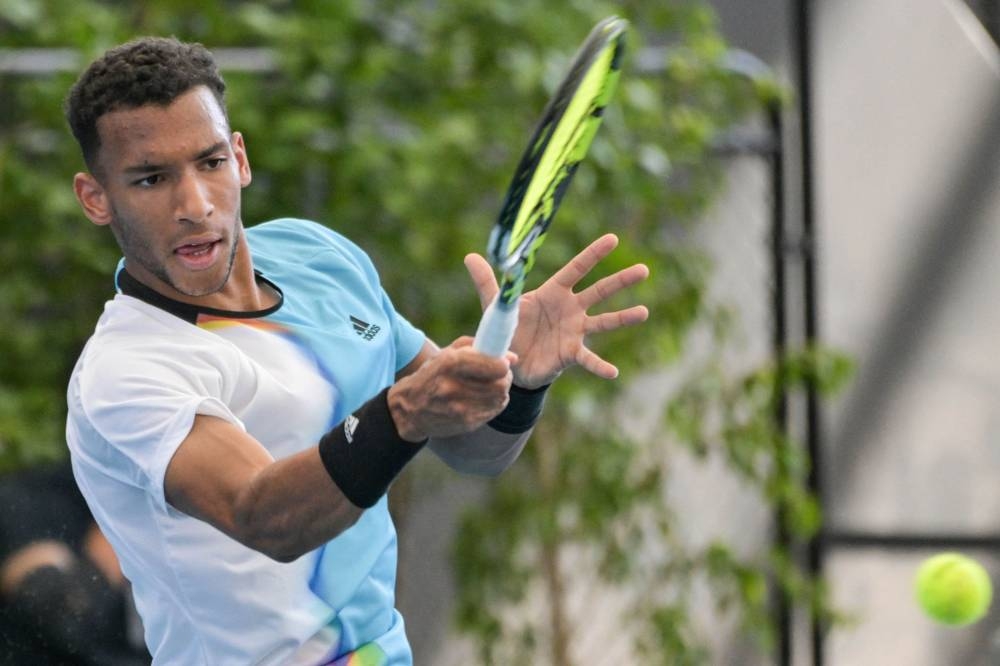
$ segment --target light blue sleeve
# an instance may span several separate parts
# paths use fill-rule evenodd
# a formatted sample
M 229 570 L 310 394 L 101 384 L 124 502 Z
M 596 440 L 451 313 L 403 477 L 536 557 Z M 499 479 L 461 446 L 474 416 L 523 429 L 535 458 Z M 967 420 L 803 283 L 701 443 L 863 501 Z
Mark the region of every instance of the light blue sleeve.
M 255 226 L 248 230 L 250 236 L 282 238 L 279 246 L 290 252 L 289 260 L 301 261 L 309 254 L 308 249 L 326 248 L 341 256 L 342 260 L 351 263 L 358 279 L 362 279 L 371 285 L 376 285 L 381 299 L 380 307 L 392 325 L 393 338 L 396 350 L 396 371 L 400 370 L 413 360 L 423 347 L 426 335 L 397 310 L 390 297 L 382 287 L 379 274 L 369 255 L 360 247 L 345 236 L 316 222 L 295 218 L 283 218 Z M 259 248 L 266 253 L 272 247 L 260 243 Z
M 383 309 L 394 319 L 393 332 L 397 355 L 397 372 L 413 360 L 421 350 L 426 340 L 426 335 L 417 328 L 395 309 L 389 297 L 383 289 Z

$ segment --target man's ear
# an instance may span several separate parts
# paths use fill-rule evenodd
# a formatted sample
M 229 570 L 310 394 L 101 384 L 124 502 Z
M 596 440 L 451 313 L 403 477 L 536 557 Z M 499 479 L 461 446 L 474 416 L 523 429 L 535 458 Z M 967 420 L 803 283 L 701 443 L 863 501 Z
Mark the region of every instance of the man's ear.
M 242 188 L 246 187 L 251 183 L 252 177 L 250 165 L 243 136 L 239 131 L 232 132 L 231 139 L 231 145 L 236 159 L 240 183 Z
M 112 208 L 104 188 L 92 174 L 82 172 L 75 174 L 73 182 L 74 192 L 85 214 L 94 224 L 103 226 L 109 224 L 112 220 Z

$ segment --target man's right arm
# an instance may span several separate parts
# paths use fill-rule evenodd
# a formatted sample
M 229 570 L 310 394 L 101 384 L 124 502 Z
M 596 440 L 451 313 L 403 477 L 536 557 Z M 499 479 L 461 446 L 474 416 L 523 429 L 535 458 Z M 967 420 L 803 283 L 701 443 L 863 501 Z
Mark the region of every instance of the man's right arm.
M 316 446 L 276 462 L 259 442 L 234 424 L 218 417 L 198 415 L 187 437 L 180 446 L 168 466 L 165 481 L 165 491 L 167 502 L 184 513 L 207 522 L 236 540 L 279 561 L 291 561 L 351 526 L 361 515 L 362 509 L 353 505 L 333 482 L 321 462 Z
M 279 561 L 291 561 L 330 540 L 354 524 L 365 509 L 348 496 L 357 499 L 359 490 L 346 487 L 356 474 L 340 476 L 344 489 L 335 482 L 326 460 L 340 459 L 335 446 L 350 446 L 340 441 L 342 426 L 337 427 L 318 445 L 276 461 L 258 441 L 235 425 L 215 416 L 199 415 L 166 469 L 165 486 L 166 500 L 178 510 L 209 523 L 236 540 Z M 420 370 L 399 379 L 393 388 L 421 398 L 417 407 L 406 412 L 404 420 L 394 416 L 395 441 L 379 441 L 379 446 L 397 447 L 402 459 L 409 459 L 428 437 L 453 435 L 458 429 L 472 429 L 493 418 L 505 407 L 511 379 L 510 359 L 492 359 L 474 351 L 467 340 L 450 346 L 421 366 Z M 377 396 L 371 401 L 385 400 L 385 396 Z

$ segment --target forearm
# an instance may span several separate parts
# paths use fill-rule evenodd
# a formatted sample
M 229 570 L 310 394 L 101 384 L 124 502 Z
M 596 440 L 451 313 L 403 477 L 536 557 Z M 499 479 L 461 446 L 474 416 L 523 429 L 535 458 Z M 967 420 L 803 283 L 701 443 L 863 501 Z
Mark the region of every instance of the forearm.
M 397 475 L 430 438 L 444 438 L 440 446 L 458 469 L 487 470 L 509 464 L 520 450 L 530 425 L 517 420 L 516 429 L 505 428 L 500 413 L 511 389 L 509 359 L 492 359 L 473 351 L 470 338 L 440 351 L 428 345 L 393 385 L 369 401 L 321 438 L 318 446 L 277 462 L 251 436 L 221 419 L 198 416 L 189 438 L 175 454 L 167 473 L 167 499 L 183 512 L 211 523 L 240 542 L 278 560 L 287 562 L 325 543 L 353 525 L 364 510 L 379 501 Z M 486 428 L 487 420 L 498 433 L 466 437 L 462 434 Z
M 354 524 L 364 510 L 373 506 L 385 495 L 391 482 L 425 443 L 405 441 L 401 438 L 388 408 L 385 391 L 366 403 L 322 437 L 317 447 L 268 466 L 257 475 L 241 498 L 241 525 L 256 547 L 280 560 L 294 558 L 326 542 Z
M 389 417 L 384 393 L 372 399 L 319 439 L 318 445 L 277 461 L 249 434 L 226 420 L 199 414 L 187 438 L 174 454 L 165 478 L 166 500 L 178 510 L 208 523 L 239 542 L 279 561 L 290 561 L 336 537 L 356 522 L 363 511 L 379 501 L 398 472 L 420 449 L 422 444 L 402 441 Z
M 238 496 L 235 503 L 232 536 L 242 543 L 279 561 L 288 562 L 324 544 L 350 527 L 359 519 L 364 509 L 352 503 L 330 477 L 321 461 L 318 447 L 313 447 L 293 456 L 274 462 L 260 470 Z
M 507 469 L 521 453 L 541 413 L 548 386 L 535 389 L 524 389 L 517 386 L 511 386 L 508 403 L 505 409 L 488 423 L 472 431 L 445 438 L 432 438 L 428 445 L 444 462 L 457 471 L 474 475 L 495 476 Z
M 441 460 L 454 470 L 462 473 L 480 476 L 495 476 L 503 472 L 517 459 L 531 435 L 532 429 L 516 434 L 503 433 L 485 425 L 475 431 L 446 438 L 432 438 L 427 445 Z

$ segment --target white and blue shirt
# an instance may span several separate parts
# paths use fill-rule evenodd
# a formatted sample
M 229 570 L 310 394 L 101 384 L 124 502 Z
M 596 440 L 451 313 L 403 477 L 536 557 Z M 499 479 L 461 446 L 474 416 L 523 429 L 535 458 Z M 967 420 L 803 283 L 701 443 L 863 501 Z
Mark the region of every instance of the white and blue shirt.
M 68 391 L 67 436 L 76 477 L 97 521 L 115 549 L 134 594 L 155 664 L 211 665 L 359 663 L 369 665 L 412 663 L 401 617 L 393 607 L 397 556 L 396 535 L 384 497 L 350 528 L 324 546 L 290 563 L 279 563 L 239 543 L 208 524 L 177 511 L 165 501 L 163 485 L 167 466 L 199 413 L 226 419 L 249 432 L 278 460 L 310 447 L 333 425 L 394 381 L 395 374 L 418 354 L 426 337 L 395 311 L 368 256 L 346 238 L 316 223 L 283 218 L 245 230 L 258 279 L 273 285 L 284 297 L 268 311 L 236 313 L 202 308 L 169 300 L 118 271 L 119 293 L 107 305 L 72 374 Z

